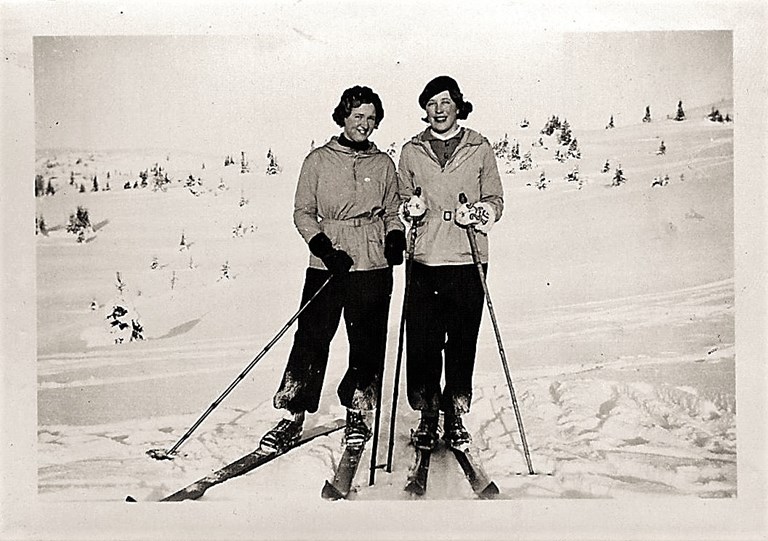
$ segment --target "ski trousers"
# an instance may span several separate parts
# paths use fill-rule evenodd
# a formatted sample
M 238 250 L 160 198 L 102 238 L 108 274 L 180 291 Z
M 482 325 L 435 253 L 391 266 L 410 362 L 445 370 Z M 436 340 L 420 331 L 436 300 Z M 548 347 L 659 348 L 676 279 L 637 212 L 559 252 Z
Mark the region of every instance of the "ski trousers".
M 435 413 L 441 410 L 448 413 L 459 415 L 469 412 L 472 395 L 472 383 L 477 343 L 484 300 L 484 292 L 476 265 L 457 265 L 429 266 L 414 261 L 411 277 L 408 312 L 406 318 L 407 356 L 406 360 L 407 392 L 409 404 L 413 409 Z M 444 366 L 444 384 L 441 389 Z M 482 266 L 487 270 L 487 263 Z
M 333 277 L 329 284 L 299 316 L 293 344 L 280 386 L 273 399 L 274 407 L 295 413 L 304 412 L 315 413 L 318 408 L 329 357 L 329 349 L 343 313 L 349 345 L 348 367 L 337 389 L 341 404 L 348 408 L 363 410 L 376 409 L 378 382 L 382 379 L 386 346 L 388 316 L 393 285 L 392 267 L 382 269 L 355 271 Z M 302 305 L 310 299 L 331 274 L 325 270 L 307 268 L 302 296 Z

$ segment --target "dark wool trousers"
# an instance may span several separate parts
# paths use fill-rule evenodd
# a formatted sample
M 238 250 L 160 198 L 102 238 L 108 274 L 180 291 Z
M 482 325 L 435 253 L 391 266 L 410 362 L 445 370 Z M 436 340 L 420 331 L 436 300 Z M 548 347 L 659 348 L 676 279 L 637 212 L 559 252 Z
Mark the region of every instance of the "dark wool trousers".
M 312 413 L 317 411 L 329 357 L 329 349 L 343 313 L 349 344 L 348 368 L 339 385 L 337 391 L 342 405 L 348 408 L 370 410 L 376 407 L 378 386 L 382 376 L 386 346 L 388 315 L 393 285 L 392 268 L 351 272 L 345 275 L 335 276 L 328 285 L 299 316 L 293 345 L 280 387 L 274 397 L 274 407 L 296 413 L 306 411 Z M 330 275 L 329 271 L 307 268 L 301 303 L 306 303 L 317 291 Z
M 460 415 L 469 411 L 472 397 L 472 381 L 477 342 L 484 300 L 484 293 L 476 265 L 461 265 L 429 266 L 414 262 L 412 271 L 409 295 L 409 306 L 406 322 L 407 352 L 406 365 L 408 402 L 414 410 L 433 412 L 440 410 Z M 444 366 L 445 385 L 440 389 Z

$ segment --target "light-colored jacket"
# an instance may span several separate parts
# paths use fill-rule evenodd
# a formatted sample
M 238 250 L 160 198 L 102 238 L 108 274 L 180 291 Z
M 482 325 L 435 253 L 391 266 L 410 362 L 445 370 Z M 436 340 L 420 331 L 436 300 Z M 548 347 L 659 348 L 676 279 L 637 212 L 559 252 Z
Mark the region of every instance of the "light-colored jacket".
M 312 151 L 305 159 L 300 173 L 294 200 L 294 222 L 299 232 L 307 243 L 318 233 L 323 232 L 329 237 L 335 248 L 345 250 L 354 261 L 352 271 L 386 268 L 388 264 L 384 255 L 384 241 L 386 233 L 394 229 L 404 229 L 397 215 L 399 200 L 397 193 L 397 180 L 394 163 L 388 155 L 378 150 L 374 144 L 366 151 L 356 151 L 338 143 L 338 137 L 334 136 L 328 143 Z M 320 259 L 310 253 L 309 266 L 318 269 L 326 268 Z
M 497 220 L 501 217 L 503 209 L 503 189 L 493 150 L 487 139 L 474 130 L 463 128 L 462 139 L 452 156 L 442 168 L 429 143 L 425 138 L 427 131 L 418 134 L 403 146 L 400 156 L 398 172 L 400 198 L 405 201 L 412 195 L 416 187 L 420 187 L 428 210 L 418 226 L 413 260 L 428 265 L 472 264 L 473 260 L 469 241 L 465 230 L 454 223 L 454 212 L 459 203 L 459 194 L 464 193 L 470 203 L 485 202 L 493 207 Z M 481 262 L 488 262 L 488 237 L 483 234 L 476 234 Z

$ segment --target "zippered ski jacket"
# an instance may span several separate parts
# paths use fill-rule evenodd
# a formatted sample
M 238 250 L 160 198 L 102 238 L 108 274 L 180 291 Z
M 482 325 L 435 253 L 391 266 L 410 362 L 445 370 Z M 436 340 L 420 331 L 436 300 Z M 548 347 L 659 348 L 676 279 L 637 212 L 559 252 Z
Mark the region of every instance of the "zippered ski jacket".
M 427 139 L 427 130 L 415 136 L 402 147 L 398 170 L 398 190 L 402 200 L 407 200 L 413 193 L 416 187 L 420 187 L 427 207 L 426 213 L 419 224 L 414 252 L 414 261 L 428 265 L 473 264 L 472 254 L 466 231 L 454 223 L 454 212 L 459 203 L 459 194 L 464 193 L 470 203 L 485 202 L 493 207 L 497 220 L 501 217 L 503 209 L 503 189 L 493 150 L 487 139 L 474 130 L 464 128 L 460 143 L 446 165 L 442 168 Z M 488 263 L 488 237 L 483 234 L 477 234 L 477 243 L 481 262 Z
M 345 250 L 354 261 L 351 271 L 386 268 L 388 264 L 384 255 L 384 240 L 387 232 L 396 229 L 404 230 L 397 214 L 399 200 L 397 193 L 397 180 L 394 163 L 390 157 L 376 148 L 373 142 L 367 151 L 356 151 L 340 144 L 336 135 L 328 143 L 310 152 L 303 162 L 295 194 L 293 219 L 298 231 L 307 243 L 318 233 L 323 232 L 329 237 L 335 248 Z M 326 269 L 320 259 L 310 253 L 309 267 L 319 269 Z

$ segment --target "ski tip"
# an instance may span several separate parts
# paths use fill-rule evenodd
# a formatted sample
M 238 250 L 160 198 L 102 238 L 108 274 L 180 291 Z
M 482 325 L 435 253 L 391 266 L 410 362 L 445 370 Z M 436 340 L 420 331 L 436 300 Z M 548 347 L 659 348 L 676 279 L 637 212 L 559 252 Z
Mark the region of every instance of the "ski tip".
M 498 486 L 492 480 L 478 495 L 483 499 L 492 499 L 496 497 L 500 492 Z
M 404 486 L 404 491 L 416 496 L 423 496 L 426 492 L 426 487 L 415 481 L 410 481 L 412 482 L 407 483 L 405 487 Z
M 132 503 L 137 503 L 137 500 L 133 497 L 130 495 L 129 495 L 125 498 L 125 502 Z
M 322 490 L 322 497 L 327 500 L 334 501 L 345 498 L 345 495 L 336 488 L 333 484 L 328 481 L 326 481 L 324 486 Z
M 173 454 L 167 450 L 163 449 L 150 449 L 145 452 L 149 457 L 158 460 L 173 460 Z

